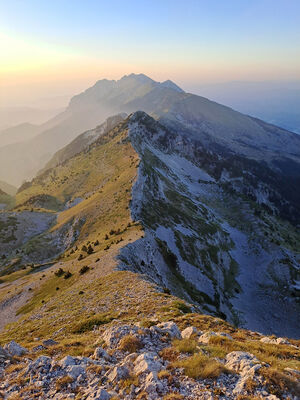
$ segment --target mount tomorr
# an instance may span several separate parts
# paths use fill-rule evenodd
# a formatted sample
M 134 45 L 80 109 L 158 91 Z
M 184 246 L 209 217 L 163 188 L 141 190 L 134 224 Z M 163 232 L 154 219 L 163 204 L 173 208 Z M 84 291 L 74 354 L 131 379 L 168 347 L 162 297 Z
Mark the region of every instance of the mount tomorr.
M 21 174 L 28 176 L 40 169 L 33 179 L 22 184 L 15 196 L 0 192 L 3 205 L 10 204 L 0 214 L 0 330 L 0 344 L 15 339 L 35 354 L 61 355 L 90 356 L 106 325 L 108 330 L 123 332 L 134 348 L 109 343 L 111 353 L 103 364 L 102 388 L 110 399 L 112 386 L 117 393 L 124 389 L 120 398 L 133 399 L 136 394 L 109 382 L 111 369 L 119 371 L 126 365 L 129 375 L 120 379 L 135 387 L 140 383 L 151 398 L 160 398 L 172 389 L 158 385 L 163 376 L 135 377 L 129 364 L 135 365 L 135 357 L 127 353 L 151 352 L 143 356 L 170 368 L 182 383 L 185 379 L 179 369 L 192 379 L 187 362 L 218 362 L 216 378 L 228 370 L 222 368 L 233 357 L 252 360 L 251 368 L 263 359 L 263 371 L 250 395 L 276 393 L 285 398 L 298 390 L 294 380 L 299 364 L 291 348 L 298 352 L 298 341 L 288 342 L 284 339 L 260 338 L 260 334 L 242 330 L 249 329 L 265 333 L 300 338 L 300 257 L 299 253 L 300 197 L 300 140 L 299 136 L 200 97 L 186 93 L 170 81 L 159 83 L 145 76 L 132 74 L 117 81 L 102 80 L 72 99 L 66 111 L 48 124 L 44 132 L 19 147 L 22 152 L 37 143 L 41 159 Z M 258 372 L 253 371 L 237 382 L 230 376 L 219 384 L 235 387 L 226 394 L 227 398 L 249 394 L 250 386 L 246 382 Z M 87 382 L 94 387 L 85 371 L 60 389 L 55 388 L 52 371 L 41 398 L 73 386 L 77 388 Z M 59 362 L 58 375 L 73 365 L 81 369 L 84 357 L 69 365 Z M 214 385 L 206 381 L 195 388 L 198 397 L 205 385 L 214 397 Z M 171 321 L 175 321 L 182 329 L 188 327 L 190 335 L 184 338 Z M 277 389 L 275 377 L 283 374 L 285 385 Z M 193 399 L 193 381 L 185 397 Z M 55 360 L 43 358 L 39 361 L 50 366 Z M 47 344 L 50 337 L 56 342 L 54 350 Z M 15 342 L 6 349 L 17 349 Z M 18 156 L 20 166 L 26 159 Z M 99 348 L 96 359 L 104 354 Z M 208 333 L 209 328 L 220 333 Z

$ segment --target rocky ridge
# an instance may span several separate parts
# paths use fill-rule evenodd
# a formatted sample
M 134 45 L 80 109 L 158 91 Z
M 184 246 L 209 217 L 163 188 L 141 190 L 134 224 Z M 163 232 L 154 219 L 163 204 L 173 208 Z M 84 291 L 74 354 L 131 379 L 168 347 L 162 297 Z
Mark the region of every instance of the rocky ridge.
M 58 343 L 52 339 L 44 340 L 42 345 L 35 346 L 30 351 L 12 341 L 0 349 L 0 374 L 2 378 L 0 385 L 0 399 L 82 399 L 86 400 L 133 399 L 164 399 L 168 400 L 191 399 L 266 399 L 271 400 L 286 399 L 295 400 L 300 398 L 299 371 L 287 367 L 280 377 L 282 381 L 277 381 L 271 366 L 247 351 L 229 351 L 224 357 L 214 357 L 210 355 L 211 347 L 211 337 L 218 337 L 225 341 L 234 342 L 232 336 L 224 332 L 200 331 L 192 325 L 180 330 L 172 320 L 145 328 L 141 324 L 131 325 L 114 324 L 102 332 L 93 346 L 93 353 L 88 356 L 75 356 L 67 355 L 61 359 L 55 355 L 49 356 L 43 355 L 43 349 L 55 347 Z M 283 345 L 294 348 L 299 355 L 299 348 L 285 340 Z

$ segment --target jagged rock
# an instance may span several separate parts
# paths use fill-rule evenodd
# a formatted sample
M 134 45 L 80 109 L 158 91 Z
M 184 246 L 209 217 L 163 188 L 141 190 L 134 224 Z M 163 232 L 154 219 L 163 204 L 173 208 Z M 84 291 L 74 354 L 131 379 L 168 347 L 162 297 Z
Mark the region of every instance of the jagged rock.
M 74 358 L 70 356 L 68 356 L 64 357 L 61 361 L 60 359 L 59 365 L 60 364 L 62 368 L 65 368 L 71 365 L 76 365 L 76 361 L 75 358 Z
M 15 341 L 11 341 L 11 342 L 5 345 L 4 348 L 11 356 L 21 356 L 27 353 L 28 351 L 27 349 L 21 346 L 17 343 Z
M 252 354 L 247 352 L 238 351 L 234 351 L 226 355 L 225 361 L 225 365 L 226 367 L 235 371 L 242 375 L 243 375 L 250 372 L 254 374 L 256 371 L 262 367 L 259 360 Z
M 0 347 L 0 362 L 10 358 L 10 355 L 9 354 L 4 348 Z
M 160 380 L 158 379 L 157 374 L 156 372 L 152 372 L 148 374 L 145 380 L 144 391 L 145 391 L 150 394 L 155 394 L 153 393 L 161 392 L 164 390 L 164 386 Z
M 111 396 L 104 388 L 99 388 L 98 390 L 94 391 L 93 390 L 85 394 L 88 394 L 88 397 L 86 397 L 86 400 L 108 400 L 112 397 Z
M 240 351 L 235 351 L 227 354 L 225 361 L 225 366 L 229 369 L 233 370 L 239 373 L 240 377 L 236 384 L 235 388 L 233 389 L 233 393 L 237 394 L 241 394 L 244 390 L 247 382 L 249 378 L 253 378 L 255 374 L 262 366 L 257 358 L 253 355 L 249 353 Z
M 104 359 L 108 361 L 111 359 L 111 358 L 107 352 L 101 347 L 97 347 L 94 352 L 93 357 L 95 359 Z
M 71 365 L 66 368 L 66 373 L 70 376 L 75 380 L 81 375 L 85 375 L 86 373 L 86 371 L 84 367 L 79 365 Z
M 278 338 L 272 339 L 268 337 L 264 337 L 259 340 L 264 343 L 275 344 L 283 344 L 290 345 L 291 343 L 286 339 L 282 338 Z
M 170 337 L 173 338 L 181 338 L 181 333 L 176 323 L 172 322 L 164 322 L 157 325 L 163 332 L 165 332 L 169 333 Z
M 121 379 L 126 379 L 129 375 L 129 371 L 127 367 L 123 366 L 117 366 L 113 368 L 113 369 L 107 376 L 109 380 L 113 382 L 117 382 Z
M 207 332 L 201 335 L 198 339 L 199 342 L 205 344 L 209 343 L 210 338 L 214 336 L 218 336 L 217 335 L 216 333 L 211 331 L 212 332 Z
M 123 325 L 121 326 L 113 326 L 104 331 L 103 335 L 102 333 L 102 338 L 105 342 L 107 346 L 112 347 L 116 347 L 121 339 L 125 336 L 131 334 L 137 334 L 137 332 L 142 329 L 136 326 L 127 325 Z
M 198 335 L 203 333 L 199 331 L 198 331 L 196 327 L 191 326 L 186 328 L 181 332 L 182 339 L 183 338 L 188 339 L 192 337 L 198 336 Z
M 161 370 L 162 369 L 162 365 L 156 353 L 153 352 L 149 353 L 143 353 L 138 356 L 134 363 L 135 367 L 134 368 L 134 374 L 139 375 L 145 372 L 157 372 Z

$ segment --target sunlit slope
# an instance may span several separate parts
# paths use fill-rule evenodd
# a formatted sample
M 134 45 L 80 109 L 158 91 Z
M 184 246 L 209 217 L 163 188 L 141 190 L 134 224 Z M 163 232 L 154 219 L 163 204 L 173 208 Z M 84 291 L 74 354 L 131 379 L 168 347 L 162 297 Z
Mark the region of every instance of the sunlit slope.
M 79 257 L 81 250 L 78 246 L 93 241 L 101 242 L 94 249 L 94 251 L 111 245 L 111 237 L 105 240 L 105 235 L 116 230 L 117 240 L 124 240 L 128 231 L 141 230 L 136 226 L 132 226 L 129 207 L 132 186 L 137 176 L 138 157 L 127 137 L 127 124 L 125 121 L 99 139 L 89 148 L 60 165 L 47 171 L 19 190 L 16 197 L 17 205 L 15 209 L 17 215 L 25 210 L 57 213 L 57 220 L 50 230 L 41 235 L 37 238 L 33 238 L 22 250 L 26 255 L 26 261 L 30 257 L 35 261 L 41 262 L 46 249 L 56 248 L 52 255 L 62 254 L 69 249 L 73 257 Z M 46 260 L 49 260 L 49 253 Z M 87 255 L 83 251 L 83 256 Z

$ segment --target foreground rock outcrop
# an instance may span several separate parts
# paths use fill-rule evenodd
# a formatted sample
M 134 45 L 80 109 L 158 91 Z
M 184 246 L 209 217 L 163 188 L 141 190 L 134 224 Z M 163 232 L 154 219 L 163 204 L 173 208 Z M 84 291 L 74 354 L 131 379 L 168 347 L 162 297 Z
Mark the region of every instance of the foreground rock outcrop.
M 113 325 L 100 334 L 93 353 L 88 357 L 67 355 L 63 358 L 41 355 L 35 356 L 33 352 L 26 349 L 14 342 L 7 344 L 4 349 L 0 348 L 0 399 L 83 399 L 87 400 L 132 399 L 263 399 L 275 400 L 280 399 L 299 399 L 300 389 L 297 377 L 299 371 L 290 369 L 277 383 L 277 388 L 270 376 L 271 366 L 260 360 L 255 355 L 245 351 L 229 351 L 224 358 L 209 354 L 213 348 L 217 349 L 218 340 L 223 340 L 223 347 L 235 341 L 230 335 L 219 332 L 201 332 L 191 325 L 180 331 L 176 323 L 169 321 L 146 328 L 136 325 Z M 48 340 L 49 346 L 53 345 L 52 341 Z

